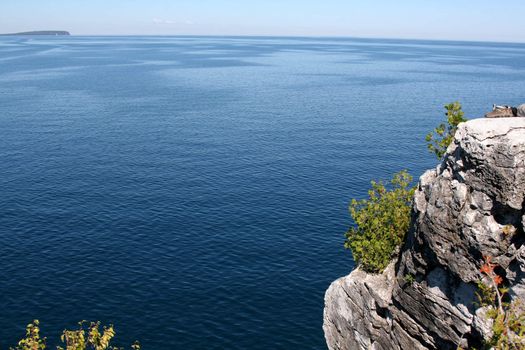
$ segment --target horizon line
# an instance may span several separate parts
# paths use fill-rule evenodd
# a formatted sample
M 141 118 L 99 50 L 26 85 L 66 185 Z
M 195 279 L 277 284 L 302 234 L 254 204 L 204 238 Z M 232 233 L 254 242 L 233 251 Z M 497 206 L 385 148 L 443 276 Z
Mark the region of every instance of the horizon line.
M 272 35 L 260 34 L 72 34 L 71 32 L 64 30 L 52 30 L 55 31 L 61 31 L 70 33 L 65 37 L 190 37 L 245 38 L 301 38 L 324 39 L 337 39 L 372 40 L 394 40 L 417 41 L 473 43 L 513 44 L 525 44 L 525 41 L 486 40 L 476 39 L 456 39 L 434 38 L 395 37 L 367 36 L 333 35 L 292 35 L 276 34 Z M 0 34 L 0 36 L 49 36 L 47 35 L 22 35 L 28 31 L 24 32 Z M 36 30 L 28 32 L 49 31 L 51 30 Z M 57 37 L 57 35 L 48 35 L 53 37 Z

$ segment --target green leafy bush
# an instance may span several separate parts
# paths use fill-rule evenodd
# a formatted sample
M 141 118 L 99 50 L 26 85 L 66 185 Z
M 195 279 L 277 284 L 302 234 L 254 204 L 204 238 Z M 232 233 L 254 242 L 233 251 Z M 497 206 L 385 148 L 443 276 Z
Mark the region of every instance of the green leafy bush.
M 446 152 L 447 148 L 453 140 L 457 127 L 461 122 L 465 122 L 467 120 L 464 116 L 460 102 L 454 102 L 445 106 L 447 119 L 446 123 L 442 123 L 426 136 L 425 141 L 426 139 L 428 150 L 436 155 L 438 159 L 442 158 Z
M 415 189 L 410 186 L 412 178 L 407 171 L 402 171 L 394 175 L 388 186 L 381 182 L 371 181 L 372 188 L 368 191 L 369 199 L 358 200 L 353 199 L 349 207 L 355 226 L 350 228 L 346 234 L 345 248 L 351 249 L 354 259 L 367 272 L 381 272 L 389 263 L 402 242 L 409 227 L 411 207 Z
M 116 334 L 112 325 L 108 327 L 104 326 L 101 333 L 100 326 L 100 322 L 92 322 L 86 327 L 87 321 L 81 321 L 77 330 L 64 330 L 61 339 L 65 344 L 65 348 L 58 346 L 56 350 L 123 350 L 123 348 L 110 345 L 111 340 Z M 10 348 L 10 350 L 42 350 L 46 349 L 46 338 L 40 338 L 39 320 L 35 320 L 26 326 L 26 335 L 24 339 L 20 340 L 15 348 Z M 136 341 L 131 347 L 132 350 L 140 350 L 140 344 Z

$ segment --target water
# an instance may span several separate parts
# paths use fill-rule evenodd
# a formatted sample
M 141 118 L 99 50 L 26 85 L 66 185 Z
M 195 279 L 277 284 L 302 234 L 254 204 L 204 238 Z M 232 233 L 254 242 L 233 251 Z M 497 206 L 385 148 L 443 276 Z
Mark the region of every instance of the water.
M 424 135 L 443 118 L 443 104 L 460 99 L 468 116 L 480 116 L 494 104 L 522 104 L 525 87 L 525 45 L 507 44 L 379 40 L 291 38 L 151 37 L 4 37 L 0 39 L 0 283 L 0 349 L 14 343 L 23 333 L 23 327 L 34 318 L 40 319 L 52 345 L 64 327 L 73 327 L 81 318 L 115 324 L 122 345 L 139 338 L 146 349 L 325 349 L 322 328 L 323 295 L 330 282 L 352 271 L 351 254 L 343 250 L 343 234 L 350 223 L 346 207 L 351 198 L 364 196 L 370 179 L 386 178 L 403 167 L 418 175 L 437 163 L 425 149 Z

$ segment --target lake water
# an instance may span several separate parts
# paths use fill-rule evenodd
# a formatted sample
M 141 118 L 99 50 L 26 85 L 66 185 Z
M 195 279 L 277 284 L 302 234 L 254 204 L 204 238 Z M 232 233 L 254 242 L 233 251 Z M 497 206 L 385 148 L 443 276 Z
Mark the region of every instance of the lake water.
M 323 349 L 322 317 L 324 292 L 331 282 L 353 270 L 351 254 L 343 249 L 344 233 L 350 223 L 347 207 L 350 198 L 365 196 L 370 179 L 388 179 L 392 173 L 405 168 L 417 176 L 437 163 L 426 150 L 423 136 L 443 118 L 443 105 L 458 99 L 469 117 L 481 116 L 493 103 L 514 105 L 525 102 L 525 45 L 480 43 L 349 39 L 217 37 L 1 37 L 0 50 L 0 349 L 22 337 L 26 323 L 37 317 L 52 345 L 62 330 L 83 319 L 115 323 L 121 345 L 140 339 L 144 349 Z

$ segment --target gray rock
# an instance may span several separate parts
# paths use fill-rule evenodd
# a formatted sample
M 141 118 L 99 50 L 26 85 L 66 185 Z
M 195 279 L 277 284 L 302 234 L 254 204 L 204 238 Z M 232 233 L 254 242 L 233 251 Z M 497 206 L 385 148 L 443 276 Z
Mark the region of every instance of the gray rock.
M 324 331 L 329 349 L 456 349 L 458 345 L 479 347 L 483 337 L 490 337 L 490 325 L 484 316 L 486 310 L 476 308 L 476 283 L 481 277 L 479 269 L 483 262 L 483 256 L 489 256 L 504 269 L 510 284 L 510 292 L 514 297 L 525 298 L 525 252 L 523 227 L 525 219 L 525 119 L 517 118 L 477 119 L 461 124 L 441 164 L 436 169 L 425 172 L 421 177 L 415 194 L 411 227 L 398 259 L 379 275 L 370 275 L 358 269 L 333 283 L 325 294 Z M 416 277 L 412 284 L 405 281 L 408 274 Z
M 517 107 L 517 117 L 525 117 L 525 104 L 522 104 Z

